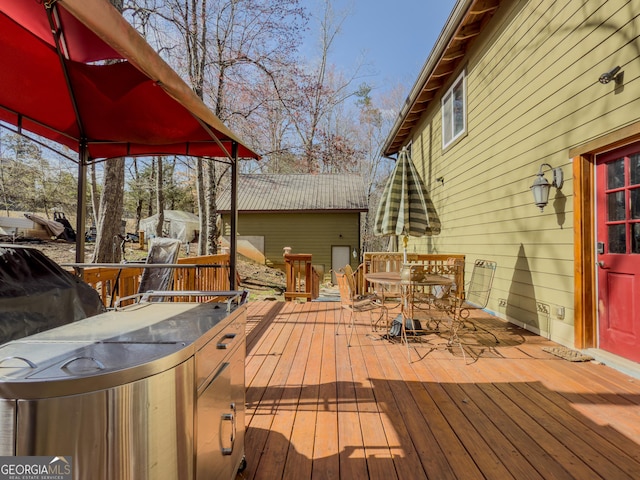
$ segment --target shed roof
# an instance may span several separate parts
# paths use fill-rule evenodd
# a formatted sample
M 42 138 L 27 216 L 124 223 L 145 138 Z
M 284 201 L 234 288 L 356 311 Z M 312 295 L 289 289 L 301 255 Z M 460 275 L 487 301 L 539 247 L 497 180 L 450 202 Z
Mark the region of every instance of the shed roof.
M 391 131 L 385 141 L 382 151 L 383 155 L 391 155 L 400 151 L 401 147 L 406 145 L 411 136 L 413 128 L 419 123 L 422 115 L 436 98 L 440 90 L 446 86 L 450 78 L 463 60 L 473 41 L 482 31 L 500 5 L 502 0 L 458 0 L 455 5 L 441 33 L 423 67 Z
M 163 214 L 165 221 L 169 221 L 190 222 L 199 223 L 199 217 L 193 213 L 185 211 L 177 210 L 164 210 Z M 150 219 L 157 219 L 159 214 L 157 213 L 155 214 L 140 220 L 142 221 L 146 221 Z
M 324 211 L 344 212 L 349 211 L 363 212 L 368 210 L 366 191 L 363 178 L 357 175 L 339 174 L 244 174 L 239 176 L 238 183 L 238 212 L 263 212 Z M 230 192 L 228 188 L 221 192 L 218 201 L 218 210 L 224 213 L 230 211 Z

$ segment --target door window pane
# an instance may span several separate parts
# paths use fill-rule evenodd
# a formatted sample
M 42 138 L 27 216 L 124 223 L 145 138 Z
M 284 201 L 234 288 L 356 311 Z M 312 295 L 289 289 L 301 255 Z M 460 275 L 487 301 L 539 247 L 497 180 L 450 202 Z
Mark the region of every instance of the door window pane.
M 632 230 L 631 249 L 632 249 L 631 253 L 640 254 L 640 223 L 635 223 L 631 226 Z
M 637 189 L 630 190 L 630 219 L 640 219 L 640 188 L 635 188 Z
M 618 221 L 626 219 L 625 210 L 625 190 L 616 192 L 605 195 L 607 198 L 607 221 Z
M 609 247 L 609 253 L 626 253 L 625 224 L 609 225 L 608 227 Z
M 609 189 L 620 188 L 624 186 L 624 157 L 607 164 L 607 188 Z
M 640 184 L 640 153 L 629 156 L 630 162 L 630 185 L 636 185 Z

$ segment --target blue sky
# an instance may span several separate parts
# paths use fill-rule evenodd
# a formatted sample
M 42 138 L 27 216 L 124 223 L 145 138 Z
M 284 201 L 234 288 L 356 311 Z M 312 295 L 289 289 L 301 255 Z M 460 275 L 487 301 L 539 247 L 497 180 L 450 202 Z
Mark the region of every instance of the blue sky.
M 406 85 L 407 92 L 414 83 L 433 46 L 444 26 L 455 4 L 455 0 L 333 0 L 334 10 L 351 12 L 344 22 L 342 30 L 330 54 L 330 61 L 346 72 L 364 55 L 368 62 L 368 68 L 374 75 L 363 80 L 384 91 L 386 85 L 394 85 L 400 82 Z M 323 0 L 302 0 L 312 12 L 321 4 Z

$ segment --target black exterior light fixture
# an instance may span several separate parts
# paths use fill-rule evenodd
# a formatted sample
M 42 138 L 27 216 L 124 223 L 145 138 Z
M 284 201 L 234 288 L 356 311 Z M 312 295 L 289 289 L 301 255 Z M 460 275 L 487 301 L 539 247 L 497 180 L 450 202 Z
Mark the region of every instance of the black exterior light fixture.
M 551 167 L 548 163 L 543 163 L 541 166 L 532 186 L 530 187 L 534 197 L 534 204 L 539 207 L 541 212 L 542 212 L 548 201 L 551 186 L 561 190 L 563 183 L 563 172 L 560 167 L 556 168 Z M 549 168 L 547 169 L 553 172 L 553 182 L 551 183 L 545 178 L 543 170 L 545 166 Z
M 621 67 L 617 66 L 612 69 L 602 74 L 599 78 L 599 82 L 603 84 L 607 84 L 613 80 L 619 83 L 621 79 L 621 73 L 619 74 Z

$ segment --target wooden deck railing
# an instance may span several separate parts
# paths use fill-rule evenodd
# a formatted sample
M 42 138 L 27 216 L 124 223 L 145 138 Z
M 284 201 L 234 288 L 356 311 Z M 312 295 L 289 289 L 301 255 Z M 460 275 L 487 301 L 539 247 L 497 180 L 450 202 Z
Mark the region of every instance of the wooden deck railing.
M 222 291 L 229 290 L 229 254 L 224 254 L 182 258 L 177 261 L 178 264 L 195 265 L 203 265 L 196 267 L 174 268 L 173 290 Z M 138 290 L 143 269 L 142 265 L 138 268 L 98 267 L 83 268 L 83 280 L 97 290 L 105 306 L 109 307 L 114 305 L 121 298 L 136 294 Z
M 358 280 L 359 293 L 371 292 L 374 286 L 365 280 L 364 276 L 368 273 L 383 271 L 400 271 L 404 260 L 402 252 L 365 252 L 362 268 L 358 270 L 359 277 Z M 436 266 L 445 264 L 451 259 L 462 260 L 463 267 L 457 275 L 455 281 L 459 295 L 462 295 L 464 290 L 464 267 L 465 255 L 457 254 L 429 254 L 407 253 L 407 263 L 414 263 L 428 264 Z
M 296 298 L 305 298 L 309 301 L 319 297 L 320 276 L 312 265 L 312 254 L 284 254 L 285 265 L 286 281 L 285 301 L 290 301 Z

